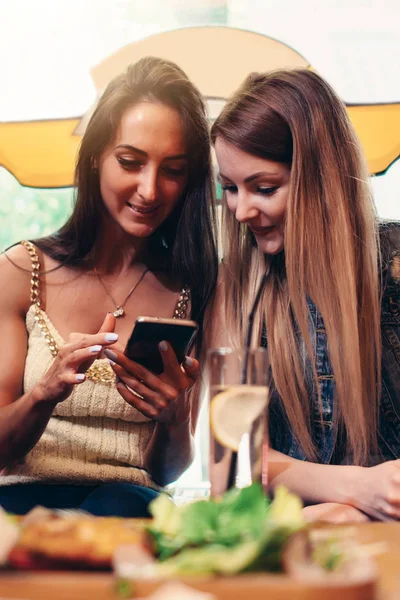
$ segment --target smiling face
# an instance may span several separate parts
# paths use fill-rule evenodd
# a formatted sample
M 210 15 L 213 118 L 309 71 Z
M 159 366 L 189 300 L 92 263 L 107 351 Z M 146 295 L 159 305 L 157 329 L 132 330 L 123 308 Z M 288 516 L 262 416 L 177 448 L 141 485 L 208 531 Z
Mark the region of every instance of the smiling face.
M 219 166 L 220 180 L 225 196 L 228 207 L 238 221 L 247 225 L 254 235 L 259 248 L 264 254 L 275 255 L 282 251 L 284 244 L 284 222 L 289 194 L 290 169 L 286 164 L 268 160 L 246 153 L 220 137 L 216 137 L 215 150 Z
M 123 115 L 116 137 L 102 155 L 99 162 L 100 189 L 103 201 L 111 217 L 129 235 L 142 238 L 150 235 L 166 220 L 178 203 L 186 187 L 188 179 L 188 159 L 183 124 L 177 111 L 163 104 L 154 102 L 141 102 L 128 109 Z

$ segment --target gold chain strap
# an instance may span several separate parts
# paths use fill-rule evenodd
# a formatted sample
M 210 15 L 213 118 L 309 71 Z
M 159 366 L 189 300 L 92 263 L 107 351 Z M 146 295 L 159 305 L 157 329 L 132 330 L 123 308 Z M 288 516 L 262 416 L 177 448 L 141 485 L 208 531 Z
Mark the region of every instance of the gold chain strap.
M 40 270 L 40 262 L 34 245 L 28 241 L 23 241 L 22 244 L 27 250 L 32 262 L 31 289 L 30 297 L 31 303 L 34 307 L 34 317 L 40 329 L 48 344 L 50 350 L 53 357 L 56 357 L 58 353 L 58 347 L 54 338 L 51 334 L 43 316 L 41 308 L 40 293 L 40 278 L 39 274 Z
M 29 241 L 22 241 L 21 243 L 26 249 L 31 259 L 32 264 L 31 285 L 30 301 L 34 308 L 34 317 L 49 347 L 51 353 L 54 358 L 57 356 L 59 348 L 56 341 L 52 335 L 44 318 L 41 306 L 40 293 L 40 264 L 38 255 L 35 246 Z M 86 372 L 86 378 L 96 383 L 111 385 L 115 383 L 115 375 L 108 361 L 97 360 Z M 190 297 L 190 289 L 184 286 L 178 300 L 174 313 L 174 318 L 181 319 L 185 317 L 188 304 Z
M 41 308 L 40 293 L 40 262 L 34 245 L 28 241 L 23 241 L 22 244 L 27 250 L 32 262 L 31 289 L 30 299 L 34 309 L 34 317 L 49 347 L 51 353 L 54 358 L 57 356 L 59 348 L 56 341 L 52 335 L 46 322 Z M 115 380 L 115 375 L 107 359 L 103 361 L 95 361 L 86 372 L 86 378 L 96 383 L 102 383 L 108 385 L 114 384 Z
M 174 318 L 183 319 L 186 315 L 187 308 L 190 298 L 190 292 L 189 288 L 185 286 L 184 288 L 183 288 L 174 311 Z
M 96 383 L 101 383 L 107 385 L 111 385 L 115 384 L 115 374 L 110 365 L 107 359 L 103 364 L 99 364 L 99 361 L 97 361 L 91 365 L 89 369 L 86 372 L 86 378 Z

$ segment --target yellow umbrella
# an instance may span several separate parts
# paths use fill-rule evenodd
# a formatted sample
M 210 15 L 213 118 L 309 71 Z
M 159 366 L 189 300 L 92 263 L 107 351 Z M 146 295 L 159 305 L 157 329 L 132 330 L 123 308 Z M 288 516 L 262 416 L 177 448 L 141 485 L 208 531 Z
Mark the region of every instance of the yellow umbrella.
M 173 61 L 180 65 L 209 101 L 211 111 L 219 108 L 221 103 L 233 92 L 251 71 L 266 71 L 278 68 L 311 67 L 306 59 L 285 44 L 264 35 L 226 27 L 195 27 L 161 33 L 124 47 L 92 69 L 91 73 L 99 96 L 112 76 L 121 72 L 129 64 L 146 55 L 159 56 Z M 21 184 L 33 187 L 61 187 L 73 185 L 73 175 L 77 151 L 81 137 L 92 108 L 81 119 L 73 118 L 69 119 L 0 123 L 0 164 L 14 174 Z M 400 156 L 400 102 L 391 104 L 357 105 L 348 105 L 348 112 L 364 147 L 371 173 L 381 174 Z

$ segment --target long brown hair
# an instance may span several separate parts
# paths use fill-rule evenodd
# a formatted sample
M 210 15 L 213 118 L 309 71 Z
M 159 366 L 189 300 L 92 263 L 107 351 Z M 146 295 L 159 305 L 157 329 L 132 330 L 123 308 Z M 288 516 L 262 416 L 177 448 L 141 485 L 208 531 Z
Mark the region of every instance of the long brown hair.
M 191 290 L 191 317 L 198 321 L 201 327 L 206 304 L 214 289 L 217 275 L 217 257 L 214 226 L 214 188 L 211 171 L 209 128 L 204 104 L 200 93 L 178 66 L 169 61 L 153 57 L 146 57 L 129 66 L 125 72 L 115 77 L 107 86 L 89 122 L 81 143 L 75 174 L 76 186 L 76 197 L 73 212 L 66 224 L 57 232 L 45 238 L 35 240 L 35 244 L 45 253 L 64 265 L 80 266 L 93 250 L 100 227 L 102 212 L 104 208 L 101 196 L 98 170 L 93 168 L 106 148 L 114 139 L 123 114 L 129 107 L 143 100 L 160 102 L 174 108 L 182 119 L 188 148 L 189 164 L 188 184 L 178 207 L 151 237 L 149 251 L 152 256 L 159 256 L 163 266 Z
M 268 263 L 271 273 L 258 319 L 258 342 L 264 325 L 266 325 L 274 383 L 283 401 L 291 427 L 309 459 L 315 459 L 317 455 L 311 433 L 311 407 L 295 329 L 297 322 L 312 364 L 314 380 L 321 404 L 320 390 L 308 324 L 307 296 L 318 306 L 325 324 L 329 354 L 336 382 L 335 395 L 336 427 L 345 431 L 346 453 L 355 464 L 366 464 L 370 452 L 377 447 L 377 420 L 380 391 L 380 363 L 381 357 L 377 219 L 368 184 L 368 171 L 356 136 L 343 103 L 328 84 L 317 74 L 304 69 L 250 75 L 226 106 L 212 127 L 212 142 L 221 137 L 249 154 L 287 164 L 290 168 L 290 188 L 284 230 L 284 251 L 275 257 L 263 256 L 258 250 L 252 233 L 246 226 L 237 222 L 224 203 L 222 228 L 225 270 L 225 297 L 227 321 L 234 346 L 243 343 L 246 322 L 258 282 Z

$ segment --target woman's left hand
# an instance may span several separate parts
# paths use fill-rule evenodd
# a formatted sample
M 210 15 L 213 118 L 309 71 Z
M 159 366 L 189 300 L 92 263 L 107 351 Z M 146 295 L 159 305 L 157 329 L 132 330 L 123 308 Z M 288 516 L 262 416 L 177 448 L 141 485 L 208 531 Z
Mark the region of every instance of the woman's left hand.
M 352 506 L 331 502 L 333 503 L 325 503 L 307 506 L 302 510 L 304 518 L 308 522 L 322 522 L 338 524 L 347 523 L 359 523 L 368 522 L 369 520 L 368 516 Z
M 109 359 L 112 367 L 117 377 L 117 389 L 126 402 L 138 410 L 146 417 L 164 423 L 183 422 L 189 419 L 190 413 L 189 403 L 185 401 L 183 393 L 193 386 L 199 375 L 199 361 L 187 356 L 182 367 L 179 364 L 175 354 L 168 342 L 160 342 L 159 347 L 164 367 L 163 374 L 157 375 L 115 350 L 107 349 L 104 352 Z

